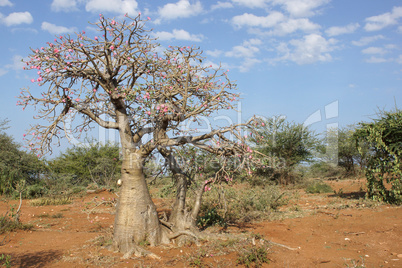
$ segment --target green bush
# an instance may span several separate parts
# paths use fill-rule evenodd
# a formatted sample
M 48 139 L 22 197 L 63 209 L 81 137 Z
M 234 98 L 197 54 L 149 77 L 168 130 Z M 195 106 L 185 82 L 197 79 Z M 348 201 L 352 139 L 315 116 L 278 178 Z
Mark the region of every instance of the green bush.
M 37 199 L 32 200 L 28 203 L 32 206 L 37 206 L 56 205 L 60 205 L 71 204 L 72 202 L 72 201 L 71 197 L 67 196 L 63 196 L 59 197 L 48 197 Z
M 358 143 L 360 152 L 364 150 L 368 146 L 369 153 L 365 173 L 367 180 L 367 196 L 372 199 L 378 201 L 383 201 L 396 204 L 402 204 L 402 111 L 398 110 L 390 112 L 380 112 L 379 118 L 370 123 L 361 123 L 354 136 Z
M 24 224 L 14 219 L 6 214 L 7 215 L 0 216 L 0 234 L 17 230 L 30 230 L 34 227 L 33 226 L 32 224 Z
M 219 214 L 216 208 L 214 207 L 215 208 L 211 208 L 206 211 L 198 217 L 197 224 L 201 229 L 204 229 L 214 225 L 225 226 L 226 224 L 225 220 Z
M 26 193 L 26 198 L 36 198 L 41 197 L 47 194 L 48 190 L 44 185 L 34 184 L 35 185 L 31 185 L 27 186 Z
M 317 193 L 326 193 L 333 192 L 333 189 L 327 184 L 323 182 L 319 181 L 313 181 L 309 183 L 308 183 L 305 190 L 308 193 L 314 194 Z
M 247 248 L 246 248 L 239 252 L 239 255 L 237 259 L 237 264 L 243 265 L 248 268 L 249 267 L 261 267 L 263 263 L 269 263 L 267 248 L 266 246 L 251 246 Z
M 342 174 L 342 170 L 338 167 L 326 162 L 319 162 L 312 164 L 309 168 L 308 173 L 308 177 L 313 178 L 321 178 L 340 177 Z
M 245 222 L 267 218 L 270 212 L 287 203 L 287 199 L 283 198 L 284 195 L 280 191 L 278 186 L 267 186 L 264 188 L 251 188 L 249 184 L 243 184 L 228 188 L 213 187 L 212 190 L 205 193 L 200 212 L 201 217 L 208 215 L 209 222 L 219 223 L 221 225 L 225 225 L 229 223 Z

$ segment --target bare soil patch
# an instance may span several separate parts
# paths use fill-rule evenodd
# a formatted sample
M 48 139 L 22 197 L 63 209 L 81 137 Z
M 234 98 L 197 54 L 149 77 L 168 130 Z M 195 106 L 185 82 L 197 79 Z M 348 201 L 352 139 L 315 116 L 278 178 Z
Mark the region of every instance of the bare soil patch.
M 0 248 L 0 254 L 11 255 L 11 267 L 200 267 L 225 267 L 236 266 L 240 249 L 265 246 L 268 251 L 269 264 L 264 263 L 262 267 L 402 267 L 402 207 L 374 203 L 362 199 L 365 180 L 341 180 L 327 182 L 338 194 L 307 194 L 302 190 L 292 190 L 293 199 L 289 203 L 273 216 L 271 221 L 256 223 L 249 223 L 239 226 L 230 226 L 226 229 L 214 227 L 205 231 L 210 232 L 225 233 L 229 238 L 213 241 L 201 241 L 201 246 L 191 245 L 183 247 L 163 246 L 149 249 L 161 258 L 153 259 L 148 257 L 123 259 L 121 255 L 109 251 L 103 247 L 111 242 L 114 219 L 114 207 L 113 202 L 116 195 L 105 191 L 74 198 L 72 203 L 67 205 L 34 207 L 29 205 L 29 200 L 23 200 L 21 222 L 30 223 L 35 227 L 30 231 L 19 231 L 0 235 L 0 241 L 4 241 Z M 16 205 L 18 200 L 0 204 L 0 214 L 3 215 L 11 205 Z M 155 199 L 156 206 L 167 204 L 165 200 Z M 161 210 L 167 210 L 166 205 Z

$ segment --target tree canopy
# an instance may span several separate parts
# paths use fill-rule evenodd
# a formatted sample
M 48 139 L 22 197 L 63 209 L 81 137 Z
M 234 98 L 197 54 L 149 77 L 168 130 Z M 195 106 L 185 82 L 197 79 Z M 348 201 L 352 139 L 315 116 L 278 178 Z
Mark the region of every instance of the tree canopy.
M 29 184 L 35 182 L 39 177 L 42 170 L 43 172 L 43 165 L 36 156 L 21 149 L 21 146 L 14 141 L 13 138 L 3 131 L 7 128 L 8 120 L 3 120 L 0 124 L 0 194 L 12 194 L 15 189 L 15 185 L 22 180 Z
M 52 151 L 52 146 L 59 144 L 62 137 L 74 139 L 95 126 L 118 131 L 122 150 L 122 184 L 115 223 L 114 248 L 130 255 L 138 242 L 146 239 L 153 245 L 173 239 L 194 224 L 193 218 L 179 206 L 185 203 L 185 194 L 177 195 L 171 219 L 162 227 L 146 185 L 143 167 L 145 161 L 153 152 L 158 152 L 168 161 L 180 188 L 185 192 L 188 186 L 186 174 L 174 165 L 175 159 L 174 148 L 188 144 L 220 156 L 235 156 L 243 160 L 253 159 L 242 135 L 242 127 L 253 129 L 258 122 L 255 118 L 233 125 L 212 128 L 208 133 L 197 133 L 196 129 L 183 128 L 181 124 L 191 119 L 194 124 L 200 123 L 200 116 L 209 116 L 221 110 L 234 109 L 239 94 L 235 93 L 236 84 L 227 77 L 227 71 L 204 64 L 204 58 L 200 49 L 192 46 L 170 46 L 162 49 L 149 34 L 140 15 L 134 18 L 127 17 L 121 21 L 107 19 L 100 15 L 99 21 L 94 24 L 99 33 L 91 38 L 83 31 L 74 36 L 58 36 L 44 47 L 33 49 L 25 68 L 37 72 L 37 78 L 30 80 L 45 89 L 36 94 L 37 87 L 22 89 L 19 104 L 23 106 L 34 105 L 38 111 L 37 119 L 42 119 L 27 132 L 30 146 L 39 156 Z M 229 133 L 237 140 L 228 139 Z
M 358 129 L 356 130 L 355 137 L 358 143 L 368 144 L 369 150 L 367 166 L 365 171 L 368 183 L 368 196 L 373 199 L 382 200 L 392 203 L 402 203 L 402 167 L 401 163 L 402 157 L 402 111 L 398 110 L 388 112 L 383 110 L 379 115 L 379 118 L 369 123 L 360 123 Z M 361 151 L 362 146 L 358 147 Z

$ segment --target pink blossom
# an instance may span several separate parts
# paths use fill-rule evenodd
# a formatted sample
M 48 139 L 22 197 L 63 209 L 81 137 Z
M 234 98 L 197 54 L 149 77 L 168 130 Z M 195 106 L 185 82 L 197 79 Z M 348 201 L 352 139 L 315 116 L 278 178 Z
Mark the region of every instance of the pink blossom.
M 98 37 L 96 35 L 94 39 L 97 41 L 98 39 Z
M 151 20 L 151 18 L 149 17 L 146 18 L 149 20 Z
M 31 79 L 31 82 L 35 82 L 35 79 Z
M 113 46 L 114 45 L 110 46 L 110 50 L 112 50 L 112 51 L 116 48 Z

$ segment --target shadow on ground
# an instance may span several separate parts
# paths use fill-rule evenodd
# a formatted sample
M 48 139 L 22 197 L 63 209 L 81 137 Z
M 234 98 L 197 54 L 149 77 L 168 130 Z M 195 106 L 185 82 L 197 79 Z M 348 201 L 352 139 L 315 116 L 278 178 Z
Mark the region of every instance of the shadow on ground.
M 367 192 L 361 191 L 355 191 L 357 192 L 352 192 L 337 194 L 332 194 L 327 196 L 330 197 L 338 197 L 347 199 L 351 199 L 358 200 L 365 197 L 366 193 Z
M 62 254 L 62 252 L 57 250 L 51 250 L 47 251 L 42 251 L 30 253 L 22 254 L 17 254 L 19 255 L 12 254 L 11 263 L 13 267 L 32 267 L 39 268 L 44 266 L 49 263 L 53 262 L 61 258 Z

